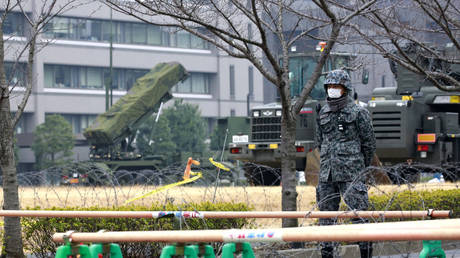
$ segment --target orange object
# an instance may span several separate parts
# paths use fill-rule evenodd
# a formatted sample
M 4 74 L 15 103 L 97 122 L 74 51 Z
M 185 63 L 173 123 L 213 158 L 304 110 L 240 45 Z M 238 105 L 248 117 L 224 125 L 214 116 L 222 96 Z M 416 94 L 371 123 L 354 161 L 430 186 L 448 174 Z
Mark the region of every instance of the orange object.
M 187 163 L 184 173 L 183 179 L 186 180 L 190 178 L 191 168 L 192 163 L 194 165 L 200 165 L 200 162 L 192 159 L 193 158 L 189 157 Z
M 420 143 L 435 143 L 436 141 L 436 134 L 432 133 L 434 134 L 417 134 L 417 142 Z
M 319 43 L 320 47 L 321 47 L 320 51 L 322 52 L 324 49 L 327 43 L 323 41 L 322 41 L 320 42 Z
M 79 179 L 77 178 L 74 178 L 70 179 L 69 183 L 72 184 L 78 184 L 79 183 Z

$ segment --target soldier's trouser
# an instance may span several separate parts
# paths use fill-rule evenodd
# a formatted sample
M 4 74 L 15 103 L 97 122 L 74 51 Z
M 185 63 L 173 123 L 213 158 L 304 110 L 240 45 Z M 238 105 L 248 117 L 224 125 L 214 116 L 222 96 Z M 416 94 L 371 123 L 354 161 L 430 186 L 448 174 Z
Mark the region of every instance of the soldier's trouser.
M 368 202 L 368 197 L 367 188 L 365 184 L 361 182 L 319 182 L 316 191 L 317 191 L 316 196 L 318 206 L 321 211 L 337 211 L 339 208 L 341 196 L 350 210 L 367 210 L 369 205 Z M 335 242 L 322 242 L 321 244 L 323 257 L 333 257 L 333 250 L 338 244 Z M 372 257 L 372 242 L 358 242 L 361 254 L 361 257 Z M 336 223 L 336 219 L 333 218 L 329 219 L 319 219 L 321 225 L 332 225 Z M 352 223 L 356 224 L 359 223 L 365 223 L 369 220 L 361 218 L 352 219 Z

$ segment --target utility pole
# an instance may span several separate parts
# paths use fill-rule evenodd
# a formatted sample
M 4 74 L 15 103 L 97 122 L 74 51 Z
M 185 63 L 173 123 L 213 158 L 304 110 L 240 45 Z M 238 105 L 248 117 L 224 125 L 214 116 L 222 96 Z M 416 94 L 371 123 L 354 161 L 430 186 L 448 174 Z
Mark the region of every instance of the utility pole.
M 113 57 L 113 32 L 112 9 L 110 6 L 110 28 L 109 45 L 110 43 L 109 50 L 109 68 L 110 70 L 109 75 L 109 79 L 106 83 L 105 92 L 106 105 L 105 108 L 106 112 L 112 106 L 113 102 L 113 92 L 112 85 L 113 71 L 112 67 Z
M 110 106 L 114 105 L 113 104 L 113 23 L 112 14 L 113 10 L 111 6 L 110 9 L 110 48 L 109 46 L 110 52 L 110 65 L 109 63 L 110 69 L 110 78 L 109 82 L 110 88 Z

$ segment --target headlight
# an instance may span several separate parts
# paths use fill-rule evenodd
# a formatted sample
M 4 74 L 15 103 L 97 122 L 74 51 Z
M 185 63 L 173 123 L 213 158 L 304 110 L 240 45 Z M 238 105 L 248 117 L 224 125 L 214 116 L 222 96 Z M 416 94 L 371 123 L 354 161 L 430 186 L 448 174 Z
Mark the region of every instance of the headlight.
M 253 117 L 259 117 L 260 115 L 260 111 L 253 111 Z
M 282 115 L 282 111 L 280 110 L 276 110 L 276 116 L 281 116 Z
M 453 96 L 436 96 L 433 102 L 434 103 L 440 104 L 445 103 L 460 103 L 460 96 L 455 96 L 455 95 Z

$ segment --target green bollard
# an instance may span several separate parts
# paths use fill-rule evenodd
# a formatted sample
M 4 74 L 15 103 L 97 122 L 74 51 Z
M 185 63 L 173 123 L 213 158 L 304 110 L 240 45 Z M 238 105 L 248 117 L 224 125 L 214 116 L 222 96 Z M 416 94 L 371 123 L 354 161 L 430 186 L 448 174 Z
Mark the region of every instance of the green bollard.
M 251 243 L 245 242 L 241 243 L 228 243 L 223 246 L 221 258 L 233 258 L 235 253 L 240 252 L 242 252 L 242 258 L 255 258 L 255 256 L 250 244 Z
M 174 245 L 168 245 L 163 248 L 161 253 L 160 258 L 170 258 L 177 255 L 184 255 L 184 257 L 189 258 L 198 258 L 197 253 L 196 251 L 197 247 L 191 246 L 181 246 L 177 247 Z
M 89 247 L 86 245 L 73 245 L 69 243 L 66 244 L 57 248 L 56 254 L 55 258 L 60 258 L 77 257 L 78 254 L 80 258 L 89 258 L 91 257 Z
M 215 256 L 213 248 L 211 245 L 191 245 L 191 247 L 195 249 L 195 253 L 196 252 L 198 257 L 209 258 L 215 258 Z
M 91 258 L 99 258 L 100 256 L 99 257 L 100 253 L 103 257 L 107 257 L 114 258 L 121 258 L 123 257 L 121 251 L 121 250 L 118 244 L 109 243 L 107 244 L 103 244 L 97 243 L 99 244 L 92 244 L 89 248 L 91 256 Z
M 445 258 L 446 256 L 444 250 L 442 249 L 441 242 L 440 240 L 423 240 L 423 248 L 419 256 L 419 258 L 436 258 L 434 257 L 441 258 Z

